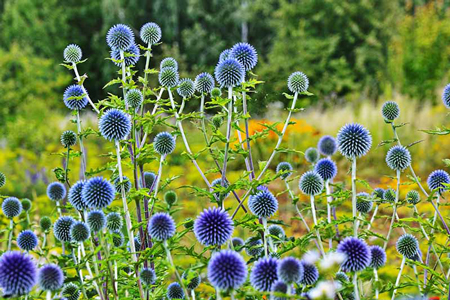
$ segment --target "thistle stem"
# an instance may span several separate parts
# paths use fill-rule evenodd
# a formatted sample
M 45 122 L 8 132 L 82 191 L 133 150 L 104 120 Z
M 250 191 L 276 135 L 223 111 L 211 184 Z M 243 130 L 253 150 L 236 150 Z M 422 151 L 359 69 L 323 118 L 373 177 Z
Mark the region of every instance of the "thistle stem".
M 248 164 L 251 172 L 251 176 L 250 179 L 254 179 L 256 177 L 255 174 L 253 162 L 251 147 L 250 143 L 249 126 L 249 121 L 247 115 L 248 114 L 247 105 L 246 92 L 244 91 L 242 92 L 243 106 L 243 110 L 245 127 L 246 135 L 246 140 L 248 155 Z
M 99 239 L 105 252 L 105 258 L 103 258 L 107 261 L 108 271 L 109 274 L 111 279 L 111 284 L 113 289 L 113 293 L 114 299 L 118 299 L 117 291 L 115 287 L 116 287 L 116 283 L 115 281 L 114 274 L 111 262 L 109 258 L 110 255 L 109 250 L 109 246 L 107 242 L 105 241 L 105 237 L 102 231 L 100 231 L 99 234 Z
M 356 206 L 357 202 L 356 187 L 356 157 L 354 157 L 352 161 L 352 175 L 351 179 L 352 189 L 352 210 L 354 230 L 354 237 L 358 238 L 358 230 L 357 211 Z
M 125 86 L 126 82 L 126 68 L 125 61 L 124 52 L 125 51 L 121 50 L 120 51 L 121 66 L 122 70 L 122 84 L 123 96 L 125 100 L 126 90 Z M 127 111 L 128 109 L 128 105 L 125 101 L 125 107 Z
M 10 220 L 9 232 L 8 243 L 8 248 L 7 248 L 9 252 L 11 249 L 12 240 L 14 224 L 12 217 Z
M 180 275 L 174 264 L 172 256 L 170 251 L 168 247 L 167 241 L 166 239 L 163 243 L 163 247 L 166 253 L 167 257 L 168 260 L 181 286 L 185 294 L 187 299 L 189 299 L 189 297 L 186 288 Z
M 67 147 L 67 151 L 65 167 L 65 179 L 66 183 L 70 189 L 70 187 L 71 187 L 68 176 L 69 167 L 70 155 L 70 149 L 71 151 L 70 147 Z
M 81 84 L 81 88 L 83 89 L 83 94 L 84 92 L 85 96 L 88 100 L 88 101 L 96 113 L 99 114 L 99 111 L 95 106 L 88 94 L 83 84 Z M 78 72 L 76 63 L 72 63 L 72 64 L 76 78 L 79 84 L 81 81 L 81 79 Z
M 228 106 L 228 115 L 227 124 L 226 141 L 224 155 L 224 159 L 222 171 L 222 176 L 221 183 L 224 188 L 225 186 L 225 180 L 227 169 L 228 154 L 231 132 L 231 128 L 233 109 L 233 100 L 232 95 L 233 91 L 232 86 L 228 87 L 228 97 L 229 101 Z
M 268 235 L 267 220 L 266 218 L 262 218 L 262 221 L 264 229 L 264 249 L 265 257 L 268 257 L 268 247 L 267 243 Z
M 386 235 L 386 240 L 384 244 L 384 250 L 386 250 L 389 240 L 390 236 L 392 232 L 394 222 L 396 218 L 397 212 L 397 204 L 399 199 L 400 181 L 400 170 L 397 170 L 397 184 L 395 200 L 393 207 L 393 213 L 387 236 Z
M 399 272 L 394 286 L 394 290 L 391 299 L 394 300 L 397 290 L 398 284 L 399 286 L 401 276 L 405 265 L 406 260 L 405 257 L 403 257 Z
M 86 299 L 88 299 L 87 295 L 83 282 L 82 278 L 83 278 L 80 268 L 79 268 L 77 259 L 75 253 L 75 248 L 72 248 L 72 257 L 75 267 L 77 274 L 79 277 L 81 288 L 83 295 Z
M 379 206 L 380 205 L 376 204 L 372 217 L 368 225 L 367 230 L 370 230 L 373 222 L 374 222 L 376 216 L 379 208 Z
M 102 300 L 104 299 L 103 293 L 102 293 L 101 289 L 100 289 L 96 279 L 95 280 L 88 260 L 86 260 L 86 267 L 88 271 L 90 277 L 92 278 L 94 286 L 98 294 Z M 99 274 L 97 265 L 96 256 L 94 253 L 94 250 L 91 244 L 91 251 L 94 255 L 93 254 L 94 265 L 96 272 L 96 277 Z M 85 259 L 86 258 L 86 254 L 85 250 L 84 245 L 85 244 L 81 243 L 81 249 L 82 255 Z
M 311 210 L 315 227 L 316 235 L 318 244 L 319 244 L 320 251 L 323 257 L 325 254 L 320 235 L 320 231 L 318 227 L 318 224 L 316 214 L 315 204 L 315 200 L 313 195 L 310 196 L 311 204 Z
M 355 272 L 353 276 L 354 293 L 355 299 L 356 300 L 360 300 L 360 298 L 358 286 L 357 272 Z
M 62 216 L 61 208 L 60 205 L 59 201 L 56 201 L 57 210 L 60 217 Z
M 52 299 L 52 295 L 50 290 L 48 290 L 46 294 L 46 298 L 47 300 L 51 300 Z
M 378 277 L 378 272 L 376 268 L 374 268 L 374 280 L 376 285 L 377 285 L 379 280 Z M 379 299 L 379 291 L 378 286 L 376 286 L 375 291 L 375 299 Z
M 191 290 L 191 296 L 193 300 L 196 300 L 195 291 L 193 290 Z
M 164 88 L 161 88 L 159 95 L 157 97 L 155 105 L 153 110 L 151 114 L 152 115 L 154 115 L 158 106 L 157 102 L 160 100 L 164 91 Z M 145 132 L 139 146 L 139 148 L 142 148 L 145 143 L 145 142 L 147 138 L 148 134 L 149 133 Z M 136 156 L 139 157 L 139 156 L 140 155 Z
M 81 125 L 80 112 L 78 109 L 76 114 L 77 120 L 77 133 L 79 141 L 81 156 L 81 179 L 84 180 L 85 180 L 85 174 L 87 167 L 86 156 L 85 149 L 83 143 L 83 139 L 81 135 Z
M 331 192 L 329 180 L 326 180 L 325 185 L 326 192 L 327 196 L 327 220 L 329 225 L 331 225 L 331 203 L 333 199 L 331 195 Z M 332 237 L 330 237 L 329 242 L 329 249 L 332 249 L 332 245 L 333 241 Z

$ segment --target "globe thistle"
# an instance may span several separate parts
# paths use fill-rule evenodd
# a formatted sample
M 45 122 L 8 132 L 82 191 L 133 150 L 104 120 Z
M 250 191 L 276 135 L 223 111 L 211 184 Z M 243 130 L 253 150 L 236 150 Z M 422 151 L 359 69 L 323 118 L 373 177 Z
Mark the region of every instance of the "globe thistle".
M 179 81 L 179 85 L 177 89 L 177 93 L 183 98 L 189 98 L 193 96 L 195 92 L 194 82 L 190 79 L 188 78 L 184 78 Z
M 197 274 L 193 272 L 191 272 L 185 271 L 182 275 L 183 280 L 184 280 L 188 281 L 186 285 L 186 286 L 189 290 L 193 290 L 197 288 L 199 286 L 201 281 L 201 277 Z
M 102 209 L 110 205 L 114 199 L 115 195 L 115 189 L 113 185 L 107 180 L 100 177 L 93 177 L 84 184 L 82 188 L 82 201 L 90 208 Z
M 229 184 L 225 180 L 225 182 L 222 186 L 222 178 L 217 178 L 211 182 L 211 187 L 214 189 L 219 189 L 223 186 L 224 188 L 228 188 Z M 214 192 L 214 196 L 221 202 L 229 196 L 230 192 L 225 192 L 227 193 L 221 192 Z
M 6 182 L 6 177 L 1 171 L 0 173 L 0 188 L 4 186 Z
M 316 172 L 314 171 L 308 171 L 302 175 L 299 182 L 299 187 L 302 192 L 306 195 L 313 196 L 320 194 L 322 191 L 324 184 L 322 177 Z
M 321 137 L 321 138 L 318 143 L 317 147 L 320 153 L 325 156 L 331 156 L 336 152 L 338 147 L 337 144 L 336 139 L 333 137 L 328 135 Z
M 283 173 L 280 177 L 284 180 L 289 177 L 292 173 L 293 168 L 291 164 L 287 162 L 281 162 L 277 165 L 276 170 L 276 172 L 279 173 Z
M 68 216 L 62 216 L 55 222 L 53 230 L 54 231 L 54 235 L 56 239 L 62 242 L 70 242 L 72 239 L 70 232 L 71 234 L 71 227 L 72 225 L 75 221 L 72 217 Z
M 176 144 L 175 138 L 169 133 L 167 132 L 162 132 L 158 134 L 157 134 L 155 138 L 153 143 L 155 151 L 162 156 L 170 154 L 174 151 Z
M 385 190 L 384 197 L 383 199 L 388 202 L 395 202 L 396 198 L 396 194 L 395 190 L 391 189 L 393 188 L 389 188 Z
M 302 263 L 304 272 L 303 273 L 303 277 L 300 281 L 301 284 L 306 285 L 312 285 L 317 281 L 319 277 L 319 273 L 317 267 L 313 264 L 307 263 L 306 261 L 302 260 L 301 263 Z
M 116 231 L 121 229 L 123 225 L 123 223 L 122 218 L 120 214 L 115 212 L 110 212 L 106 217 L 106 226 L 108 230 L 112 231 Z
M 178 65 L 177 61 L 173 58 L 171 57 L 167 57 L 162 60 L 160 64 L 160 68 L 161 70 L 165 68 L 172 68 L 177 71 L 178 71 Z
M 214 78 L 208 73 L 204 72 L 196 76 L 194 86 L 195 86 L 195 90 L 201 93 L 209 93 L 213 90 L 215 83 Z
M 227 212 L 222 209 L 218 208 L 210 208 L 204 210 L 197 218 L 194 224 L 194 232 L 197 239 L 201 244 L 205 246 L 218 245 L 223 245 L 227 240 L 231 238 L 234 229 L 233 222 Z
M 178 282 L 174 282 L 168 285 L 170 286 L 167 287 L 167 291 L 166 295 L 169 300 L 176 299 L 184 299 L 185 295 L 183 289 L 179 283 Z
M 104 113 L 100 118 L 98 124 L 101 135 L 106 139 L 110 141 L 117 141 L 124 140 L 130 134 L 131 128 L 131 121 L 129 115 L 117 109 L 110 109 Z
M 237 237 L 233 237 L 231 243 L 232 241 L 232 246 L 235 251 L 240 252 L 241 252 L 244 247 L 244 242 L 241 238 Z
M 361 125 L 356 123 L 351 123 L 343 126 L 340 130 L 337 136 L 338 148 L 342 155 L 348 158 L 352 159 L 366 155 L 370 149 L 372 144 L 372 138 L 370 132 Z
M 371 261 L 369 265 L 371 267 L 375 269 L 378 269 L 384 266 L 386 262 L 386 254 L 383 248 L 382 248 L 378 246 L 370 246 L 369 249 L 371 253 Z
M 214 254 L 213 254 L 208 264 L 207 271 L 207 275 L 208 279 L 214 287 L 220 290 L 230 290 L 237 289 L 244 284 L 247 278 L 248 271 L 245 260 L 239 254 L 234 251 L 228 250 L 223 250 Z
M 249 208 L 252 213 L 260 218 L 266 218 L 270 217 L 274 215 L 278 209 L 278 201 L 274 195 L 271 192 L 262 190 L 258 192 L 250 197 L 248 204 Z
M 140 30 L 140 34 L 141 40 L 145 43 L 149 45 L 153 45 L 157 43 L 161 40 L 162 34 L 162 32 L 160 26 L 155 23 L 151 22 L 148 22 L 142 26 Z
M 397 251 L 402 255 L 405 257 L 409 259 L 414 259 L 417 254 L 419 250 L 419 245 L 418 241 L 413 235 L 409 234 L 403 234 L 398 240 L 396 244 Z
M 38 240 L 36 236 L 33 231 L 29 230 L 24 230 L 18 235 L 17 240 L 17 244 L 19 248 L 26 251 L 30 251 L 34 249 L 38 244 Z
M 88 205 L 84 200 L 82 196 L 82 190 L 84 186 L 85 182 L 80 180 L 73 185 L 72 186 L 69 190 L 68 196 L 68 200 L 72 205 L 74 208 L 80 211 L 84 210 L 88 208 Z
M 383 200 L 384 198 L 384 196 L 385 190 L 381 188 L 375 188 L 372 194 L 375 197 Z
M 75 63 L 79 62 L 81 60 L 82 56 L 82 51 L 80 47 L 78 45 L 74 44 L 69 44 L 64 50 L 63 54 L 65 62 Z
M 127 176 L 123 176 L 122 178 L 123 180 L 121 184 L 120 179 L 120 177 L 117 177 L 114 181 L 114 186 L 117 193 L 121 194 L 122 192 L 122 188 L 124 189 L 124 193 L 126 194 L 130 191 L 132 186 L 131 182 Z
M 244 79 L 245 75 L 245 70 L 241 63 L 239 63 L 235 58 L 229 58 L 225 60 L 220 62 L 219 62 L 215 69 L 215 77 L 220 86 L 228 88 L 240 85 Z
M 392 101 L 388 101 L 384 103 L 382 107 L 382 115 L 385 120 L 385 121 L 390 123 L 392 122 L 399 117 L 400 111 L 399 107 L 397 103 Z
M 278 240 L 284 240 L 285 238 L 285 234 L 284 230 L 281 226 L 273 224 L 268 227 L 268 231 L 271 236 L 275 236 Z
M 450 84 L 447 84 L 444 89 L 442 95 L 442 100 L 444 104 L 447 108 L 450 108 Z
M 221 89 L 217 87 L 214 87 L 211 91 L 210 93 L 212 98 L 214 98 L 221 97 L 222 93 Z M 220 127 L 219 125 L 218 127 Z
M 79 85 L 74 84 L 67 87 L 63 95 L 63 100 L 65 104 L 69 109 L 74 110 L 78 110 L 78 111 L 84 108 L 88 103 L 88 99 L 87 99 L 85 90 Z
M 32 201 L 31 203 L 30 199 L 25 198 L 21 200 L 22 207 L 25 212 L 27 212 L 31 209 L 32 205 Z
M 134 242 L 136 251 L 140 251 L 141 247 L 141 242 L 139 234 L 138 236 L 135 236 L 134 238 Z
M 446 171 L 442 170 L 434 170 L 429 176 L 427 180 L 427 183 L 430 190 L 437 190 L 439 194 L 440 193 L 443 193 L 447 188 L 446 184 L 450 184 L 450 177 L 448 173 Z
M 317 162 L 320 156 L 320 155 L 317 149 L 312 147 L 310 148 L 308 148 L 305 152 L 305 158 L 308 162 L 313 164 Z
M 49 217 L 45 216 L 40 219 L 40 226 L 41 230 L 45 232 L 49 231 L 52 225 L 51 219 Z
M 420 197 L 419 193 L 415 190 L 411 190 L 407 193 L 406 198 L 407 202 L 410 204 L 415 205 L 419 203 L 420 201 Z
M 124 58 L 123 60 L 125 64 L 125 66 L 132 66 L 136 65 L 140 58 L 140 52 L 139 48 L 136 44 L 132 44 L 125 52 L 124 50 Z M 113 62 L 116 66 L 120 67 L 122 66 L 120 50 L 118 49 L 113 49 L 110 55 Z
M 231 49 L 226 49 L 222 51 L 219 57 L 219 62 L 221 62 L 230 58 L 231 58 Z
M 112 233 L 112 238 L 114 247 L 122 247 L 124 242 L 124 236 L 122 232 L 120 231 L 115 231 L 113 232 Z M 138 248 L 135 242 L 136 249 L 140 249 L 140 247 Z
M 47 264 L 40 268 L 38 272 L 38 283 L 41 289 L 45 291 L 53 291 L 57 290 L 61 288 L 64 282 L 64 276 L 63 272 L 60 267 L 54 264 Z
M 82 243 L 90 237 L 90 231 L 89 227 L 85 223 L 80 221 L 77 221 L 72 224 L 70 231 L 70 235 L 72 236 L 72 240 L 78 243 Z
M 253 69 L 256 65 L 258 60 L 258 56 L 256 51 L 254 47 L 251 45 L 247 43 L 238 43 L 233 46 L 229 55 L 231 57 L 237 60 L 245 69 L 245 71 L 249 71 Z
M 130 89 L 126 94 L 125 98 L 125 102 L 129 107 L 133 108 L 137 108 L 141 106 L 144 100 L 144 97 L 141 91 L 137 89 Z
M 112 49 L 117 49 L 122 51 L 126 51 L 129 48 L 134 44 L 134 35 L 132 30 L 129 26 L 122 24 L 116 24 L 109 29 L 107 34 L 106 39 L 108 46 Z
M 309 80 L 307 76 L 304 73 L 300 72 L 294 72 L 289 76 L 288 81 L 288 89 L 293 93 L 301 93 L 306 92 L 309 86 Z
M 28 294 L 36 283 L 37 279 L 37 270 L 35 262 L 33 260 L 32 256 L 18 251 L 7 251 L 2 254 L 0 258 L 0 287 L 2 287 L 4 297 L 13 297 Z
M 77 140 L 77 136 L 76 133 L 70 130 L 63 132 L 60 139 L 61 140 L 61 144 L 66 148 L 69 148 L 75 145 Z
M 269 291 L 273 283 L 279 279 L 277 273 L 279 263 L 278 263 L 277 259 L 270 257 L 266 258 L 262 258 L 255 262 L 250 274 L 250 281 L 252 286 L 257 290 L 261 292 Z
M 373 205 L 373 203 L 369 194 L 364 192 L 360 192 L 362 193 L 358 193 L 357 197 L 357 201 L 356 206 L 357 211 L 363 214 L 367 214 L 372 209 Z
M 173 206 L 177 201 L 177 194 L 173 191 L 167 191 L 164 195 L 164 200 L 169 206 Z
M 81 291 L 79 287 L 75 283 L 71 282 L 69 282 L 63 286 L 61 293 L 67 300 L 78 300 L 81 294 Z
M 144 180 L 146 188 L 151 189 L 153 185 L 154 184 L 156 179 L 156 175 L 152 172 L 144 172 Z
M 396 145 L 389 149 L 389 150 L 386 156 L 386 162 L 389 167 L 394 170 L 398 171 L 402 171 L 409 167 L 411 163 L 411 156 L 409 150 L 402 146 L 398 145 Z
M 176 228 L 175 223 L 172 217 L 166 213 L 158 213 L 153 215 L 149 221 L 148 229 L 150 236 L 158 241 L 164 241 L 172 237 L 175 233 Z
M 321 176 L 324 181 L 331 180 L 337 175 L 337 166 L 335 162 L 328 158 L 324 158 L 319 160 L 315 166 L 314 170 Z
M 335 275 L 335 279 L 340 282 L 343 283 L 349 282 L 350 280 L 348 276 L 343 272 L 337 272 Z
M 66 189 L 64 185 L 62 183 L 58 182 L 53 182 L 49 184 L 47 188 L 47 195 L 50 200 L 55 201 L 59 201 L 63 200 L 66 196 Z
M 22 205 L 20 201 L 15 197 L 9 197 L 4 200 L 2 204 L 2 210 L 4 214 L 8 219 L 12 219 L 17 216 L 22 212 Z
M 262 240 L 258 237 L 249 237 L 245 242 L 245 251 L 247 255 L 257 257 L 263 252 L 263 249 L 262 244 L 263 246 Z
M 140 272 L 139 276 L 144 285 L 150 285 L 154 284 L 156 280 L 156 276 L 155 271 L 151 268 L 143 268 Z
M 87 218 L 87 223 L 92 231 L 94 232 L 98 232 L 102 230 L 106 225 L 106 218 L 102 210 L 95 210 L 90 212 L 89 211 Z
M 164 87 L 169 88 L 173 88 L 177 86 L 179 81 L 179 76 L 178 71 L 174 68 L 170 67 L 166 67 L 162 69 L 161 68 L 159 75 L 159 83 Z
M 341 266 L 343 270 L 355 272 L 363 270 L 368 267 L 371 261 L 371 253 L 368 246 L 363 240 L 353 237 L 347 237 L 338 245 L 337 250 L 338 253 L 343 253 L 346 257 Z
M 295 258 L 291 257 L 287 257 L 279 261 L 277 271 L 278 278 L 285 282 L 289 284 L 298 282 L 302 279 L 304 271 L 303 266 L 299 260 Z

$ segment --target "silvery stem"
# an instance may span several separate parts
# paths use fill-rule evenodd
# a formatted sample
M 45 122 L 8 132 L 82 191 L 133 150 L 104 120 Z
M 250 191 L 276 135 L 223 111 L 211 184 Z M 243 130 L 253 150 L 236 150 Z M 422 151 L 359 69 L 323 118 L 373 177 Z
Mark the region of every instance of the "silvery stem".
M 355 299 L 356 300 L 360 300 L 358 285 L 357 274 L 357 272 L 355 272 L 353 276 L 354 293 Z
M 327 196 L 327 218 L 328 224 L 331 224 L 331 203 L 333 199 L 332 200 L 330 185 L 329 181 L 328 179 L 325 183 L 326 192 Z M 332 239 L 330 236 L 329 243 L 329 249 L 333 248 L 332 247 Z
M 81 174 L 82 172 L 81 179 L 84 180 L 85 180 L 85 173 L 87 169 L 86 155 L 85 150 L 83 143 L 83 140 L 81 136 L 81 125 L 80 112 L 81 111 L 77 110 L 77 126 L 78 136 L 81 154 Z
M 356 188 L 356 157 L 354 157 L 352 161 L 352 175 L 351 179 L 352 187 L 352 214 L 354 221 L 354 237 L 358 237 L 358 231 L 357 212 L 356 205 L 357 201 Z
M 161 88 L 159 95 L 158 94 L 157 99 L 155 105 L 151 114 L 154 115 L 158 106 L 157 102 L 160 100 L 164 91 L 164 88 Z M 148 134 L 149 133 L 145 132 L 143 137 L 139 146 L 141 146 L 138 148 L 142 148 L 147 138 Z M 139 155 L 138 156 L 139 158 Z
M 376 268 L 374 268 L 374 275 L 375 283 L 377 284 L 379 279 L 378 278 L 378 273 Z M 379 292 L 378 287 L 376 287 L 375 292 L 375 298 L 378 299 L 379 297 Z
M 268 248 L 267 241 L 268 237 L 267 220 L 266 218 L 262 218 L 262 221 L 264 229 L 264 249 L 265 257 L 268 257 Z
M 402 272 L 404 268 L 406 260 L 405 257 L 403 257 L 399 272 L 395 283 L 394 288 L 393 294 L 391 299 L 393 300 L 395 299 L 395 295 L 397 291 L 397 288 L 400 282 L 400 277 L 401 279 Z
M 319 244 L 320 251 L 323 257 L 325 254 L 320 236 L 320 232 L 318 226 L 317 228 L 318 224 L 316 214 L 315 204 L 315 200 L 313 195 L 310 196 L 311 204 L 311 210 L 315 227 L 316 235 L 318 244 Z
M 49 289 L 46 294 L 46 298 L 47 300 L 51 300 L 52 298 L 51 292 Z
M 228 97 L 229 101 L 228 106 L 228 115 L 227 124 L 226 141 L 224 155 L 224 159 L 222 171 L 222 177 L 221 182 L 222 186 L 225 186 L 226 175 L 229 146 L 230 139 L 231 133 L 231 128 L 233 109 L 233 101 L 232 94 L 233 90 L 231 86 L 229 87 L 228 88 Z
M 88 100 L 88 101 L 96 113 L 99 114 L 99 111 L 95 106 L 87 92 L 84 86 L 85 85 L 81 85 L 82 90 L 83 88 L 83 94 L 84 92 L 85 96 Z M 81 79 L 78 72 L 76 63 L 72 63 L 73 68 L 76 76 L 77 81 L 80 82 L 81 80 Z
M 376 216 L 379 208 L 379 206 L 380 205 L 376 204 L 372 217 L 369 224 L 368 225 L 367 230 L 370 230 L 373 222 L 374 222 Z
M 125 62 L 124 51 L 122 50 L 120 50 L 120 56 L 122 63 L 121 61 L 122 73 L 122 82 L 123 88 L 122 86 L 123 92 L 123 96 L 125 100 L 126 90 L 126 89 L 124 85 L 126 84 L 126 69 Z M 126 110 L 128 110 L 128 106 L 126 102 L 125 101 L 125 106 Z
M 245 119 L 244 121 L 245 125 L 246 136 L 247 150 L 249 155 L 248 158 L 248 164 L 250 168 L 251 172 L 251 179 L 255 178 L 255 174 L 254 170 L 252 154 L 250 142 L 249 129 L 249 122 L 247 116 L 248 113 L 247 108 L 246 91 L 242 92 L 243 106 L 243 112 Z
M 56 201 L 57 210 L 60 217 L 62 216 L 62 214 L 59 201 Z
M 173 269 L 178 280 L 185 294 L 187 299 L 189 299 L 189 295 L 184 284 L 182 279 L 176 267 L 175 267 L 171 253 L 168 247 L 167 241 L 166 239 L 163 243 L 163 246 L 166 252 L 167 258 L 170 264 Z
M 384 250 L 386 250 L 389 240 L 390 236 L 392 232 L 394 222 L 396 218 L 397 212 L 397 205 L 399 197 L 400 181 L 400 170 L 397 170 L 397 185 L 395 201 L 393 207 L 393 213 L 387 236 L 386 235 L 386 240 L 384 244 Z
M 8 245 L 8 251 L 12 250 L 11 249 L 12 240 L 13 232 L 14 223 L 12 217 L 10 220 L 9 232 Z

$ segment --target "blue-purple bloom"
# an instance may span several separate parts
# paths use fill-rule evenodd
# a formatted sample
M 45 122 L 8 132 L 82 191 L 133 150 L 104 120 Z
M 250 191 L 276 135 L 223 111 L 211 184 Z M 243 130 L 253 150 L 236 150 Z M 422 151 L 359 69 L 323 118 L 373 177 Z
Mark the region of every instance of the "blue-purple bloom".
M 53 182 L 49 184 L 47 188 L 47 195 L 50 200 L 55 201 L 60 201 L 65 198 L 66 194 L 66 189 L 64 185 L 62 183 L 58 182 Z
M 63 99 L 65 104 L 69 109 L 74 110 L 80 110 L 84 108 L 88 103 L 88 101 L 86 93 L 82 86 L 73 84 L 68 87 L 67 87 L 63 95 Z
M 303 277 L 304 269 L 303 271 L 303 266 L 299 260 L 293 257 L 287 257 L 279 261 L 277 271 L 278 278 L 285 282 L 289 284 L 299 282 Z
M 173 282 L 168 286 L 166 295 L 169 300 L 176 299 L 184 299 L 185 295 L 183 289 L 179 283 L 177 282 Z
M 13 297 L 17 296 L 24 295 L 30 292 L 37 281 L 37 270 L 35 262 L 33 260 L 32 256 L 18 251 L 9 251 L 2 254 L 0 258 L 0 286 L 3 290 L 3 296 Z
M 447 108 L 450 108 L 450 84 L 447 84 L 444 89 L 442 95 L 442 100 L 444 104 Z
M 75 221 L 72 217 L 68 216 L 61 216 L 54 224 L 54 235 L 56 239 L 62 242 L 70 242 L 72 239 L 70 232 L 71 234 L 71 227 L 72 225 Z
M 239 63 L 235 58 L 230 58 L 223 61 L 219 62 L 215 69 L 215 77 L 217 81 L 221 87 L 227 87 L 225 88 L 234 87 L 240 85 L 244 79 L 245 75 L 245 70 L 241 63 Z
M 234 229 L 233 222 L 227 212 L 222 209 L 218 208 L 210 208 L 204 210 L 197 218 L 194 224 L 194 232 L 197 239 L 201 244 L 205 246 L 218 245 L 223 245 L 232 235 Z
M 83 200 L 82 195 L 82 190 L 85 183 L 84 181 L 80 180 L 75 183 L 69 190 L 68 196 L 68 200 L 72 205 L 74 208 L 80 211 L 87 209 L 88 207 L 87 203 Z
M 17 240 L 17 244 L 19 248 L 26 251 L 30 251 L 34 249 L 38 244 L 38 240 L 34 232 L 30 230 L 24 230 L 18 235 Z
M 337 248 L 337 252 L 342 253 L 346 256 L 344 262 L 340 265 L 344 271 L 350 271 L 354 272 L 363 270 L 368 267 L 371 261 L 371 252 L 368 247 L 366 243 L 362 240 L 358 238 L 352 237 L 347 237 L 339 244 Z
M 302 260 L 301 262 L 303 266 L 304 274 L 303 272 L 303 277 L 300 281 L 301 284 L 306 285 L 312 285 L 317 281 L 319 277 L 319 273 L 317 268 L 315 265 L 311 264 L 310 264 Z
M 258 56 L 256 51 L 254 47 L 251 45 L 247 43 L 238 43 L 233 46 L 231 50 L 230 57 L 234 58 L 235 59 L 244 67 L 246 71 L 252 70 L 256 65 L 258 60 Z
M 175 150 L 176 142 L 175 138 L 169 133 L 167 132 L 160 132 L 155 136 L 153 144 L 154 146 L 155 151 L 162 156 L 162 155 L 166 155 L 170 154 Z
M 204 72 L 196 76 L 194 85 L 196 90 L 201 93 L 210 93 L 214 87 L 215 83 L 214 78 L 208 73 Z
M 352 159 L 366 155 L 370 149 L 372 145 L 372 138 L 370 132 L 365 128 L 361 125 L 356 123 L 351 123 L 343 126 L 340 130 L 337 136 L 338 148 L 342 155 L 348 158 Z
M 321 176 L 324 181 L 331 180 L 337 175 L 337 167 L 335 162 L 328 158 L 324 158 L 319 160 L 315 166 L 314 170 Z
M 124 140 L 130 134 L 131 130 L 131 121 L 129 115 L 117 109 L 110 109 L 101 116 L 98 124 L 101 135 L 106 139 L 110 141 L 117 141 Z
M 334 137 L 327 135 L 322 137 L 321 137 L 318 143 L 317 147 L 320 153 L 325 156 L 331 156 L 336 152 L 338 147 L 337 144 L 336 140 Z
M 263 292 L 270 291 L 272 284 L 279 279 L 277 273 L 278 265 L 278 261 L 276 258 L 268 257 L 266 258 L 262 258 L 257 261 L 254 265 L 251 271 L 250 277 L 250 281 L 253 287 L 257 290 Z
M 139 48 L 136 44 L 132 44 L 125 52 L 124 50 L 124 61 L 126 66 L 134 66 L 139 61 L 140 57 L 140 52 Z M 111 59 L 116 60 L 114 61 L 113 61 L 116 66 L 121 67 L 122 63 L 123 62 L 116 62 L 121 60 L 120 50 L 118 49 L 113 49 L 111 52 Z
M 272 193 L 267 190 L 262 190 L 251 196 L 248 203 L 249 208 L 252 213 L 260 218 L 266 218 L 270 217 L 274 215 L 278 209 L 278 201 Z
M 54 264 L 47 264 L 40 268 L 38 274 L 38 283 L 41 289 L 45 291 L 53 291 L 57 290 L 61 288 L 64 282 L 64 276 L 63 272 L 60 267 Z
M 129 26 L 122 24 L 116 24 L 110 28 L 107 34 L 106 38 L 108 46 L 112 49 L 117 49 L 123 51 L 125 51 L 131 47 L 134 43 L 134 35 L 132 30 Z
M 297 71 L 291 74 L 288 79 L 288 89 L 293 93 L 302 93 L 306 91 L 308 91 L 307 90 L 309 86 L 309 80 L 307 76 L 302 72 Z
M 223 250 L 214 254 L 213 254 L 208 264 L 207 271 L 207 275 L 209 280 L 214 287 L 221 290 L 228 290 L 237 289 L 244 284 L 247 278 L 248 270 L 244 259 L 237 252 L 229 250 Z
M 386 253 L 383 248 L 382 248 L 379 246 L 371 246 L 369 247 L 371 254 L 371 258 L 370 267 L 375 268 L 373 269 L 378 269 L 384 266 L 386 262 Z
M 324 182 L 321 176 L 315 171 L 308 171 L 302 175 L 299 182 L 299 187 L 302 192 L 306 195 L 313 196 L 317 195 L 321 193 L 324 186 Z
M 2 206 L 2 210 L 5 216 L 9 219 L 11 219 L 19 215 L 22 211 L 22 205 L 20 201 L 20 200 L 15 197 L 9 197 L 4 200 L 3 201 Z
M 427 180 L 427 183 L 430 190 L 437 190 L 439 194 L 440 193 L 442 193 L 449 187 L 446 185 L 450 184 L 450 177 L 448 173 L 446 171 L 442 170 L 434 170 L 429 176 Z
M 409 167 L 411 163 L 411 157 L 410 153 L 408 149 L 402 146 L 398 145 L 396 145 L 389 149 L 386 156 L 386 162 L 389 167 L 390 168 L 397 171 L 402 171 Z
M 140 34 L 142 41 L 149 45 L 153 45 L 159 42 L 161 38 L 162 34 L 162 32 L 160 26 L 155 23 L 151 22 L 148 22 L 141 27 Z
M 87 217 L 87 225 L 88 223 L 90 229 L 94 232 L 98 232 L 102 230 L 106 225 L 106 218 L 102 210 L 94 210 L 90 211 Z
M 90 208 L 102 209 L 110 205 L 114 199 L 115 195 L 115 189 L 113 185 L 107 180 L 101 177 L 93 177 L 86 182 L 83 186 L 82 191 L 82 201 Z
M 158 241 L 164 241 L 172 237 L 175 233 L 176 228 L 175 223 L 173 219 L 169 214 L 160 212 L 153 215 L 149 221 L 148 229 L 150 236 Z

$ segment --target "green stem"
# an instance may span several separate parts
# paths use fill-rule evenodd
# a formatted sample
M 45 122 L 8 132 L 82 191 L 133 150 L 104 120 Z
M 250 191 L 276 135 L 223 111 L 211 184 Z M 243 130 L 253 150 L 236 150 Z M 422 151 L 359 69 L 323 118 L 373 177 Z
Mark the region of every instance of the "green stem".
M 83 296 L 87 299 L 88 299 L 87 295 L 83 282 L 82 277 L 83 279 L 82 274 L 79 268 L 77 260 L 75 253 L 74 246 L 72 249 L 72 257 L 75 267 L 78 277 L 79 275 L 80 285 L 82 290 Z
M 102 231 L 100 231 L 99 234 L 99 239 L 101 243 L 105 253 L 105 260 L 107 261 L 108 269 L 109 274 L 111 279 L 111 284 L 113 288 L 113 293 L 114 299 L 118 299 L 117 291 L 115 287 L 116 285 L 115 279 L 114 278 L 114 274 L 111 262 L 109 258 L 110 256 L 109 250 L 109 246 L 107 242 L 105 241 L 105 237 Z
M 319 248 L 322 255 L 323 257 L 325 254 L 320 235 L 320 231 L 318 227 L 318 224 L 316 214 L 315 204 L 315 200 L 313 195 L 310 196 L 311 204 L 311 210 L 315 227 L 315 229 L 318 245 L 319 243 Z
M 394 286 L 394 290 L 391 299 L 394 300 L 397 290 L 398 284 L 399 286 L 401 276 L 405 265 L 406 260 L 405 257 L 403 257 L 399 272 Z
M 268 247 L 267 243 L 268 235 L 267 220 L 266 218 L 262 218 L 262 221 L 264 229 L 264 249 L 265 257 L 268 257 Z
M 189 295 L 181 277 L 176 267 L 175 267 L 171 253 L 168 247 L 167 241 L 166 239 L 163 243 L 163 247 L 166 253 L 167 257 L 168 260 L 172 268 L 173 269 L 178 281 L 179 281 L 182 288 L 185 294 L 187 299 L 189 299 Z

